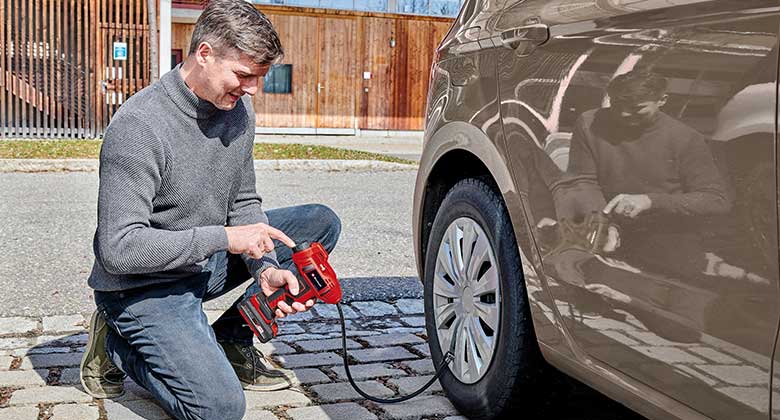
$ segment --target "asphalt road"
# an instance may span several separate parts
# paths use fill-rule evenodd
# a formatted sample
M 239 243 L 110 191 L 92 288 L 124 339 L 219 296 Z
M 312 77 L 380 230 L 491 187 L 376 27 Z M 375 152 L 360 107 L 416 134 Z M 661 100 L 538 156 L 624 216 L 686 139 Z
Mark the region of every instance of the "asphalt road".
M 28 315 L 33 316 L 90 312 L 93 308 L 92 294 L 86 283 L 93 260 L 91 244 L 96 222 L 96 200 L 98 177 L 96 173 L 1 173 L 0 181 L 0 282 L 5 288 L 0 294 L 0 316 Z M 330 260 L 344 282 L 345 297 L 349 300 L 368 300 L 379 298 L 419 297 L 421 292 L 416 276 L 411 238 L 412 197 L 416 172 L 411 170 L 399 172 L 348 173 L 326 172 L 257 172 L 258 190 L 264 200 L 265 209 L 308 203 L 322 203 L 334 209 L 342 219 L 342 237 Z M 230 294 L 206 305 L 208 309 L 226 308 L 232 302 L 235 294 Z

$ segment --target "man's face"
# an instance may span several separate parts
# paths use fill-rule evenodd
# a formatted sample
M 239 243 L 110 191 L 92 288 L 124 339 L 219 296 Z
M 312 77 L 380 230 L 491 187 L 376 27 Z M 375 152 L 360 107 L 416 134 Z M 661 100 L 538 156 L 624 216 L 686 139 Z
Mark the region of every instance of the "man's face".
M 252 96 L 257 92 L 260 78 L 265 76 L 269 70 L 270 65 L 260 65 L 256 63 L 247 55 L 236 51 L 230 51 L 222 55 L 212 54 L 207 57 L 202 64 L 205 76 L 202 91 L 198 95 L 210 102 L 220 110 L 232 110 L 241 97 L 245 94 Z
M 666 101 L 666 94 L 658 99 L 632 100 L 627 101 L 623 100 L 610 100 L 610 108 L 614 116 L 621 125 L 628 127 L 640 127 L 649 124 L 657 114 Z

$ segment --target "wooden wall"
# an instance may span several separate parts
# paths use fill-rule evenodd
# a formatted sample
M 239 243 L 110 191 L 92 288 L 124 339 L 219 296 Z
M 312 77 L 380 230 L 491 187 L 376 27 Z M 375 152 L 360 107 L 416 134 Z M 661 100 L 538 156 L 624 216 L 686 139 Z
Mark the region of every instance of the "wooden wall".
M 263 94 L 262 90 L 253 98 L 258 126 L 277 128 L 352 128 L 386 130 L 422 130 L 430 67 L 436 48 L 451 24 L 451 19 L 329 10 L 266 6 L 258 6 L 271 20 L 280 36 L 285 52 L 284 63 L 293 65 L 293 94 Z M 173 48 L 183 50 L 185 58 L 194 24 L 189 23 L 175 23 L 173 35 Z M 367 71 L 372 73 L 371 79 L 365 81 L 362 74 Z M 395 39 L 395 48 L 391 47 L 390 39 Z
M 101 135 L 112 115 L 125 99 L 150 83 L 146 0 L 0 0 L 0 133 L 0 137 L 95 137 Z M 127 60 L 114 60 L 112 50 L 113 42 L 127 42 Z

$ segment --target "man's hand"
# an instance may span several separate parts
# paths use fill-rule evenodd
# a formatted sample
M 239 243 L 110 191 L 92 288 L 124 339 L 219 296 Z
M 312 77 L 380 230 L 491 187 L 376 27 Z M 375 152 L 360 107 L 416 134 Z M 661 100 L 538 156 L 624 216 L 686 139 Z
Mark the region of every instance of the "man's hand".
M 273 251 L 274 248 L 273 239 L 277 239 L 292 248 L 296 245 L 289 237 L 279 230 L 272 227 L 266 224 L 260 223 L 251 225 L 225 227 L 228 239 L 228 252 L 235 254 L 241 254 L 246 253 L 250 258 L 259 259 L 266 253 Z
M 603 210 L 604 215 L 612 213 L 616 215 L 621 215 L 631 218 L 635 218 L 641 213 L 651 208 L 652 202 L 648 196 L 644 194 L 619 194 L 612 199 L 605 207 Z
M 608 231 L 607 240 L 603 248 L 603 252 L 610 253 L 614 252 L 621 246 L 621 241 L 618 229 L 614 226 L 609 226 Z
M 295 295 L 299 293 L 299 284 L 298 280 L 294 274 L 288 270 L 270 267 L 261 272 L 259 283 L 264 295 L 269 296 L 279 289 L 283 287 L 287 286 L 291 294 Z M 283 301 L 279 302 L 275 313 L 278 318 L 282 318 L 289 314 L 306 311 L 314 305 L 315 301 L 310 299 L 304 304 L 295 301 L 291 306 Z

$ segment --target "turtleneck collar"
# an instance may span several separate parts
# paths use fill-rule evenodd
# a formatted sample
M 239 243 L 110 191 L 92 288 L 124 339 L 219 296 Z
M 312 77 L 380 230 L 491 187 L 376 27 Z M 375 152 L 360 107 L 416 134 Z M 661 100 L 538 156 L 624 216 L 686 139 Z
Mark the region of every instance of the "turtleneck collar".
M 167 94 L 180 110 L 190 117 L 197 119 L 206 119 L 210 117 L 218 110 L 214 105 L 207 101 L 198 97 L 186 84 L 180 73 L 181 63 L 173 69 L 161 78 L 161 82 Z

